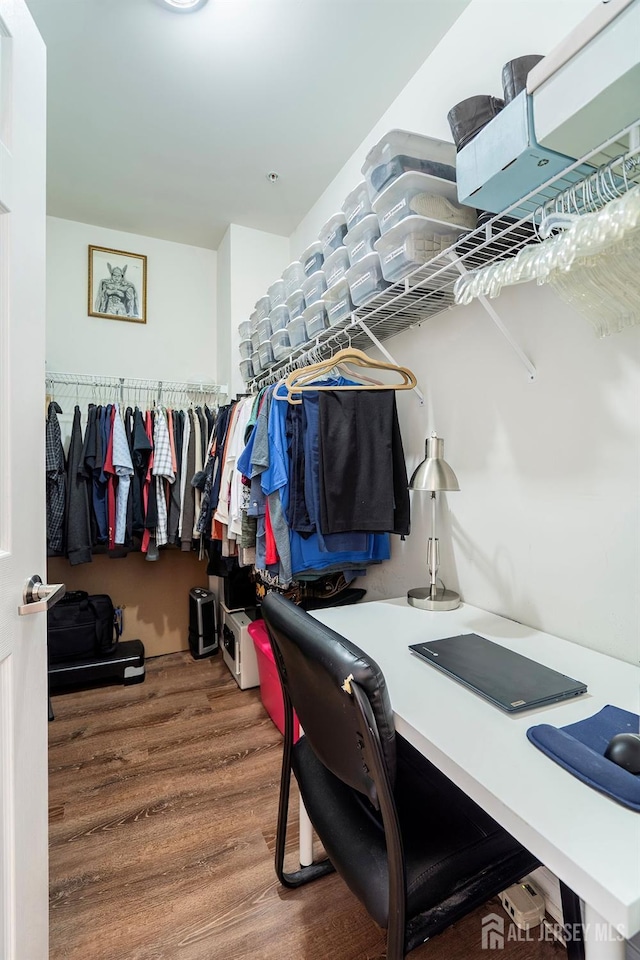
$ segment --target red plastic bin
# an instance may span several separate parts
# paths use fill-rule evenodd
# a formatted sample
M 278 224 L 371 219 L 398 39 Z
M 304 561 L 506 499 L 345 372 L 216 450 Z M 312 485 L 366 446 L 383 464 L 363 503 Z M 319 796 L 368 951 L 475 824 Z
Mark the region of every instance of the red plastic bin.
M 284 706 L 281 685 L 268 634 L 264 621 L 258 620 L 249 624 L 248 631 L 255 646 L 260 684 L 260 692 L 262 701 L 272 720 L 280 732 L 284 735 Z M 300 736 L 298 719 L 294 711 L 294 743 Z

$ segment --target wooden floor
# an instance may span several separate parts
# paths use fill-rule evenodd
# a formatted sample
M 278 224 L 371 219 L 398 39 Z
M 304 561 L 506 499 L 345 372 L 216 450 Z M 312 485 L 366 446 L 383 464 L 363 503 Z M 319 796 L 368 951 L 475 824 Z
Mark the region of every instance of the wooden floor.
M 148 660 L 145 683 L 128 687 L 112 686 L 54 696 L 55 721 L 50 724 L 50 960 L 245 960 L 381 960 L 384 956 L 384 936 L 337 876 L 327 877 L 296 891 L 284 891 L 277 882 L 272 865 L 282 738 L 262 707 L 258 691 L 240 691 L 219 657 L 197 662 L 185 653 Z M 481 919 L 490 912 L 503 913 L 495 901 L 412 953 L 411 960 L 471 960 L 492 954 L 481 948 Z M 561 945 L 539 941 L 535 930 L 532 942 L 509 942 L 496 954 L 503 960 L 551 960 L 565 955 Z M 296 848 L 293 836 L 289 866 L 294 869 Z

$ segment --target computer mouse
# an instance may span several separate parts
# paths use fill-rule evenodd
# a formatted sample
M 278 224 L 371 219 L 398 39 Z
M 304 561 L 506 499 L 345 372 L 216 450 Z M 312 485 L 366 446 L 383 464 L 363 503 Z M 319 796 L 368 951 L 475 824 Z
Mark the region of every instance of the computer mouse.
M 611 739 L 606 749 L 604 756 L 608 759 L 634 774 L 640 774 L 640 733 L 623 733 L 615 736 Z

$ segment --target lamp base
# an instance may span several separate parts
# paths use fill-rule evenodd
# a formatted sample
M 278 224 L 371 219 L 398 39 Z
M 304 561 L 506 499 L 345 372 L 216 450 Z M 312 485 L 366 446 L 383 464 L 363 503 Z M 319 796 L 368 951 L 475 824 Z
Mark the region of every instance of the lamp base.
M 437 587 L 435 599 L 431 595 L 431 591 L 430 587 L 424 587 L 420 588 L 414 588 L 408 591 L 407 598 L 409 604 L 422 609 L 433 611 L 448 611 L 456 609 L 460 603 L 460 596 L 455 592 L 441 587 Z

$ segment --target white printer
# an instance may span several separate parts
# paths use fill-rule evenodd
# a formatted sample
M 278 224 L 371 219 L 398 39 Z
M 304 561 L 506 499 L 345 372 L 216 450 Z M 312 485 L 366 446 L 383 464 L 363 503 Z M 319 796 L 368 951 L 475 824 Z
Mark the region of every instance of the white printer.
M 251 613 L 245 610 L 231 611 L 221 602 L 222 623 L 221 646 L 223 659 L 241 689 L 260 686 L 257 659 L 254 645 L 248 629 L 252 621 Z

